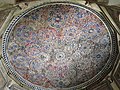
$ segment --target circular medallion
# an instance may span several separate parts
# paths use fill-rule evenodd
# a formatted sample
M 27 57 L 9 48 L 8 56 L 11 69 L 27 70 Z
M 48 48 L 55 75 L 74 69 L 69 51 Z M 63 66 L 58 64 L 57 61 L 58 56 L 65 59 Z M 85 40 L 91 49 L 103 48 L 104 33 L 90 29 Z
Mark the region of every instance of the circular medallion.
M 81 5 L 71 4 L 73 3 L 56 2 L 58 3 L 51 3 L 40 5 L 31 9 L 26 11 L 13 20 L 8 28 L 5 33 L 3 39 L 3 52 L 4 62 L 8 69 L 16 80 L 20 83 L 27 86 L 35 89 L 36 88 L 40 89 L 44 88 L 45 90 L 49 89 L 56 90 L 60 88 L 60 90 L 65 88 L 67 89 L 81 87 L 84 85 L 88 85 L 91 82 L 101 78 L 102 73 L 109 68 L 106 64 L 110 64 L 112 60 L 110 57 L 116 52 L 116 48 L 114 44 L 113 39 L 115 41 L 112 35 L 115 36 L 114 32 L 110 29 L 108 27 L 105 21 L 103 21 L 101 15 L 95 11 L 89 8 L 85 7 Z

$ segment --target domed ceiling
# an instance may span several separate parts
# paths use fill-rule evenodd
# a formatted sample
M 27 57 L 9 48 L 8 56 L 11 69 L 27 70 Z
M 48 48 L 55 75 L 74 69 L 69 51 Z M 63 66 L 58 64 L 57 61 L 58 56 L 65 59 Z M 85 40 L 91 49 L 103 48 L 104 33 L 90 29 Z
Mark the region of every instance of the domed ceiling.
M 110 56 L 111 46 L 110 34 L 107 28 L 103 22 L 96 14 L 89 10 L 82 7 L 83 6 L 79 6 L 72 4 L 64 4 L 57 3 L 53 4 L 50 4 L 41 6 L 34 9 L 30 10 L 22 16 L 18 16 L 19 20 L 18 18 L 14 23 L 13 28 L 9 27 L 9 31 L 5 31 L 9 34 L 5 35 L 8 37 L 6 40 L 7 45 L 5 45 L 5 50 L 3 49 L 7 54 L 3 57 L 7 58 L 6 62 L 8 67 L 15 72 L 15 76 L 22 78 L 19 80 L 21 80 L 32 85 L 43 87 L 47 89 L 48 88 L 70 88 L 81 84 L 86 82 L 90 80 L 100 72 L 106 64 Z

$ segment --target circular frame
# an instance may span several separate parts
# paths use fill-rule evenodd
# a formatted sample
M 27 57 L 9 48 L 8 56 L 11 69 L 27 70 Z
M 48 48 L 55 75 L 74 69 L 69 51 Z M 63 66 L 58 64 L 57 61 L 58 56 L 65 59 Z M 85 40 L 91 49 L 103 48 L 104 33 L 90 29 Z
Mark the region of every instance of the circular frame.
M 29 9 L 25 11 L 13 19 L 7 28 L 3 36 L 2 45 L 2 49 L 3 63 L 5 66 L 8 72 L 10 72 L 7 74 L 19 84 L 26 87 L 37 90 L 45 89 L 46 90 L 50 90 L 50 88 L 47 89 L 37 85 L 35 85 L 23 79 L 14 69 L 11 65 L 8 59 L 8 56 L 6 50 L 7 45 L 9 38 L 10 33 L 20 19 L 24 16 L 30 12 L 34 10 L 42 7 L 47 5 L 62 4 L 66 5 L 70 5 L 78 7 L 83 8 L 91 12 L 97 16 L 104 24 L 108 30 L 109 34 L 110 34 L 111 44 L 111 48 L 110 55 L 109 59 L 106 64 L 98 74 L 91 79 L 79 85 L 69 88 L 64 88 L 61 90 L 69 90 L 73 89 L 75 90 L 80 88 L 85 87 L 93 83 L 94 83 L 99 80 L 104 78 L 110 71 L 112 69 L 112 65 L 113 66 L 118 54 L 117 38 L 115 31 L 111 28 L 108 22 L 103 16 L 103 15 L 96 11 L 90 8 L 83 5 L 71 2 L 49 2 L 47 3 L 41 4 L 31 8 L 32 9 Z M 54 89 L 56 90 L 56 88 Z M 53 88 L 52 90 L 54 90 Z

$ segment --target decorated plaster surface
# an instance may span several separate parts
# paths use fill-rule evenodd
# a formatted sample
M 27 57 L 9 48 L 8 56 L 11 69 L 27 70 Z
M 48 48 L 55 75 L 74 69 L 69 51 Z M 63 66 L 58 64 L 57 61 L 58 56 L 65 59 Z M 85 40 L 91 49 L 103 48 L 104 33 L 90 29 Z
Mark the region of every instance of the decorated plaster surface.
M 1 10 L 0 13 L 0 28 L 1 28 L 3 24 L 10 12 L 10 10 Z
M 1 70 L 0 70 L 0 89 L 2 89 L 5 86 L 6 83 L 5 79 L 2 73 Z M 0 62 L 1 63 L 1 62 Z M 0 69 L 1 69 L 1 68 Z
M 54 5 L 47 5 L 32 11 L 27 14 L 18 21 L 14 28 L 11 32 L 8 40 L 7 51 L 8 59 L 14 69 L 23 79 L 28 81 L 35 85 L 41 86 L 47 88 L 67 88 L 79 85 L 89 80 L 98 74 L 102 69 L 105 65 L 108 60 L 110 53 L 111 47 L 110 36 L 107 29 L 103 23 L 96 15 L 89 11 L 83 8 L 75 6 L 69 5 L 56 4 Z

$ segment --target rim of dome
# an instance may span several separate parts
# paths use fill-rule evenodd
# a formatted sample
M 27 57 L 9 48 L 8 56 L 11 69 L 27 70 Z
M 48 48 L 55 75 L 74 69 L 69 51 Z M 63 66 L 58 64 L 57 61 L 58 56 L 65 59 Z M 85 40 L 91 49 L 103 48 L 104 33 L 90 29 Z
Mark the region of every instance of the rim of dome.
M 19 84 L 26 87 L 34 89 L 45 89 L 41 86 L 35 85 L 24 79 L 17 73 L 11 65 L 9 61 L 8 56 L 6 50 L 6 49 L 8 42 L 9 36 L 11 32 L 19 20 L 26 15 L 31 12 L 39 8 L 40 8 L 50 5 L 60 4 L 65 5 L 69 5 L 79 7 L 84 9 L 90 12 L 99 18 L 103 23 L 107 29 L 107 30 L 109 34 L 111 43 L 111 47 L 110 56 L 106 64 L 98 74 L 96 75 L 91 79 L 85 82 L 73 87 L 67 88 L 61 88 L 64 89 L 72 89 L 70 88 L 76 89 L 80 88 L 85 87 L 93 83 L 94 83 L 103 78 L 112 70 L 112 66 L 113 66 L 116 60 L 118 53 L 117 37 L 115 32 L 111 27 L 106 19 L 102 14 L 102 13 L 96 11 L 89 7 L 85 6 L 81 4 L 70 2 L 64 2 L 60 1 L 62 2 L 47 2 L 33 7 L 27 10 L 26 10 L 20 14 L 11 21 L 4 34 L 2 40 L 2 51 L 3 63 L 6 68 L 6 71 L 10 73 L 7 74 Z

